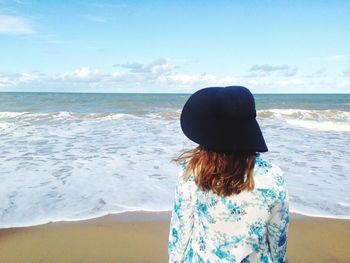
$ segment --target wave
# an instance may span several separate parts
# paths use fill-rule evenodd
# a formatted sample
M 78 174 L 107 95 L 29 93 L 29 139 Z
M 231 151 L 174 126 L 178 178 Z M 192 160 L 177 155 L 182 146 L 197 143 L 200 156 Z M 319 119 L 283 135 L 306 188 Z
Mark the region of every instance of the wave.
M 15 118 L 29 114 L 33 114 L 30 112 L 0 112 L 0 116 L 1 120 L 3 118 Z
M 114 120 L 125 118 L 135 117 L 137 116 L 132 114 L 118 113 L 80 113 L 72 112 L 63 111 L 59 112 L 40 113 L 34 112 L 0 112 L 0 120 L 4 121 L 17 121 L 22 120 L 26 121 L 53 120 L 99 120 L 103 121 Z
M 350 112 L 334 110 L 315 110 L 293 109 L 270 109 L 268 110 L 261 110 L 257 111 L 257 115 L 261 118 L 278 119 L 289 119 L 304 120 L 327 121 L 346 122 L 350 123 Z M 181 114 L 181 110 L 174 111 L 167 111 L 155 113 L 148 114 L 147 116 L 152 118 L 171 119 L 178 119 Z
M 181 114 L 181 110 L 178 110 L 174 111 L 169 111 L 154 113 L 148 114 L 147 116 L 151 118 L 161 119 L 170 120 L 175 120 L 179 119 Z
M 165 121 L 178 120 L 182 111 L 178 109 L 173 111 L 162 111 L 151 113 L 142 114 L 118 113 L 82 113 L 65 111 L 44 113 L 34 112 L 0 112 L 0 129 L 4 130 L 16 122 L 21 121 L 27 122 L 46 121 L 50 122 L 55 121 L 110 121 L 130 119 L 141 118 L 147 118 L 165 120 Z M 324 131 L 329 131 L 350 132 L 350 112 L 335 110 L 316 110 L 294 109 L 269 109 L 257 111 L 258 118 L 283 121 L 290 125 L 308 129 Z
M 0 123 L 0 130 L 4 130 L 8 129 L 13 126 L 13 125 L 6 123 Z
M 264 119 L 273 119 L 282 120 L 286 122 L 291 125 L 300 127 L 308 129 L 324 131 L 329 131 L 350 132 L 350 112 L 333 110 L 315 110 L 293 109 L 271 109 L 267 110 L 259 110 L 257 113 L 258 117 Z
M 348 123 L 343 123 L 327 121 L 321 122 L 316 121 L 298 120 L 287 120 L 287 123 L 304 128 L 311 129 L 313 129 L 323 131 L 333 131 L 346 132 L 350 132 L 350 124 Z
M 257 113 L 258 117 L 262 118 L 283 119 L 295 119 L 325 121 L 335 121 L 350 122 L 350 112 L 334 110 L 315 110 L 293 109 L 269 109 L 265 110 L 258 110 Z M 106 113 L 84 113 L 65 111 L 42 113 L 44 112 L 29 112 L 25 111 L 23 112 L 0 112 L 0 119 L 23 118 L 34 117 L 53 117 L 65 119 L 74 118 L 80 118 L 97 119 L 108 120 L 119 119 L 123 117 L 141 116 L 129 113 L 112 113 L 114 112 Z M 162 111 L 146 114 L 147 117 L 168 119 L 179 118 L 182 111 L 178 109 L 173 111 Z
M 136 116 L 131 114 L 117 113 L 91 113 L 89 114 L 84 116 L 86 120 L 87 119 L 96 120 L 106 121 L 123 119 L 127 118 L 136 117 Z
M 78 120 L 87 121 L 85 120 L 98 121 L 109 121 L 122 119 L 141 118 L 146 118 L 168 120 L 174 120 L 179 119 L 181 111 L 177 110 L 175 111 L 168 111 L 135 115 L 137 114 L 117 113 L 82 113 L 62 111 L 60 112 L 40 113 L 36 112 L 0 112 L 0 121 L 3 121 L 11 123 L 15 121 L 45 121 L 43 120 L 51 121 Z
M 320 121 L 341 121 L 350 122 L 350 112 L 334 110 L 315 110 L 293 109 L 270 109 L 268 110 L 260 110 L 256 113 L 258 113 L 258 117 L 265 118 L 289 119 L 315 120 Z

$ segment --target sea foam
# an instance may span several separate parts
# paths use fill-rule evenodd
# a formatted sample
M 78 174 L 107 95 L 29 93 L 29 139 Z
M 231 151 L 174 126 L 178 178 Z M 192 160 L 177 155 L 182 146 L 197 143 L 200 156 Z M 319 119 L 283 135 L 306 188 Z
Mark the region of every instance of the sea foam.
M 279 120 L 284 121 L 292 125 L 297 126 L 308 129 L 313 129 L 323 131 L 331 131 L 350 132 L 350 112 L 341 111 L 333 110 L 313 110 L 291 109 L 272 109 L 268 110 L 264 110 L 258 111 L 258 118 L 270 118 Z
M 185 150 L 197 146 L 183 135 L 179 123 L 181 107 L 172 104 L 176 96 L 170 95 L 168 101 L 163 94 L 146 103 L 142 96 L 123 95 L 119 99 L 128 106 L 118 106 L 119 111 L 113 112 L 107 110 L 101 111 L 80 106 L 72 109 L 60 104 L 61 99 L 52 110 L 28 111 L 27 109 L 38 105 L 34 102 L 26 107 L 20 106 L 23 111 L 18 112 L 12 111 L 0 112 L 0 134 L 1 138 L 0 157 L 0 227 L 23 226 L 63 220 L 80 220 L 118 212 L 141 210 L 154 211 L 166 211 L 172 209 L 175 185 L 179 169 L 172 159 Z M 350 165 L 348 161 L 350 140 L 348 128 L 350 112 L 334 109 L 330 110 L 288 109 L 272 108 L 258 111 L 258 117 L 269 151 L 262 157 L 281 167 L 286 178 L 290 197 L 291 210 L 310 215 L 345 218 L 350 216 L 350 197 L 348 193 L 350 186 Z M 79 95 L 64 95 L 76 102 Z M 90 101 L 88 95 L 84 95 L 84 101 Z

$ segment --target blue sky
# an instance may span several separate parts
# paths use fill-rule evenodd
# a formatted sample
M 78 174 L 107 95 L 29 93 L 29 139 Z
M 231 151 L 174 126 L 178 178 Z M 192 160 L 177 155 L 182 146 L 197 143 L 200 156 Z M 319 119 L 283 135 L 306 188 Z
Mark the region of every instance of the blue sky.
M 72 92 L 190 92 L 208 86 L 244 85 L 256 93 L 350 93 L 350 1 L 263 1 L 84 1 L 29 1 L 24 0 L 10 1 L 0 0 L 0 91 L 49 91 Z

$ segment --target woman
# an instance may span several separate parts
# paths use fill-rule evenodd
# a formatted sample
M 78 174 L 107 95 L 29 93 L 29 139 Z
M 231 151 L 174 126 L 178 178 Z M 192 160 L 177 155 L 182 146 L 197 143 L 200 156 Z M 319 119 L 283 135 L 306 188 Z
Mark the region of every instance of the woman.
M 225 87 L 214 87 L 202 89 L 196 92 L 188 99 L 181 113 L 181 127 L 185 135 L 200 146 L 182 154 L 177 159 L 183 166 L 176 188 L 175 197 L 171 220 L 168 246 L 169 262 L 203 262 L 207 263 L 222 262 L 286 262 L 286 252 L 289 216 L 288 211 L 288 199 L 285 181 L 279 168 L 262 159 L 259 153 L 268 151 L 262 134 L 256 119 L 256 114 L 254 98 L 248 89 L 238 86 Z

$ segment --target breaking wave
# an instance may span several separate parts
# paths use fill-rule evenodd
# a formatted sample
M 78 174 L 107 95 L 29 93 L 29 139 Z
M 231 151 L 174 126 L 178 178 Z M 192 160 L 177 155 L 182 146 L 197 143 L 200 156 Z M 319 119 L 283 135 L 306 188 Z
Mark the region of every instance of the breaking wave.
M 286 121 L 288 124 L 308 129 L 318 130 L 325 131 L 329 131 L 350 132 L 350 112 L 333 110 L 315 110 L 293 109 L 270 109 L 268 110 L 262 110 L 258 111 L 258 117 L 264 119 L 274 119 Z

